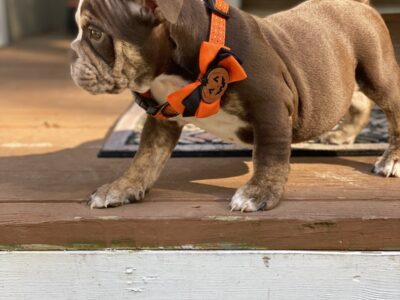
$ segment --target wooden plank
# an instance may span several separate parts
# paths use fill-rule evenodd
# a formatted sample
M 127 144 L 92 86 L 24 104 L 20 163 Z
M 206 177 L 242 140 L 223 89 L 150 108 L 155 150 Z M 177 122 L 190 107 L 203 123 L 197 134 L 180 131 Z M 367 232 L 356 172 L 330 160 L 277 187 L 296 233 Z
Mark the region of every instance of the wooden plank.
M 97 187 L 118 177 L 126 167 L 128 160 L 100 160 L 95 158 L 96 149 L 80 147 L 44 154 L 13 156 L 0 158 L 0 189 L 0 243 L 5 249 L 24 248 L 30 249 L 39 243 L 44 250 L 55 246 L 61 249 L 116 248 L 180 248 L 190 245 L 195 248 L 208 249 L 238 248 L 359 250 L 400 249 L 400 191 L 398 187 L 398 180 L 381 178 L 370 173 L 374 158 L 299 158 L 293 160 L 291 176 L 282 205 L 273 211 L 247 215 L 229 212 L 228 203 L 236 188 L 250 178 L 252 163 L 242 159 L 175 159 L 170 162 L 162 177 L 145 202 L 111 210 L 90 211 L 88 207 L 80 203 Z
M 0 253 L 0 299 L 29 299 L 33 300 L 50 299 L 122 299 L 144 299 L 153 300 L 174 299 L 178 300 L 229 299 L 307 300 L 312 299 L 326 300 L 330 299 L 363 300 L 375 299 L 386 300 L 400 299 L 400 253 L 360 253 L 259 251 L 247 252 L 227 251 L 221 252 L 175 251 L 149 252 L 104 251 L 106 252 L 7 252 Z
M 103 160 L 95 158 L 96 148 L 92 149 L 89 144 L 80 147 L 42 154 L 12 156 L 0 157 L 0 189 L 4 192 L 0 193 L 0 203 L 27 202 L 80 202 L 85 201 L 90 193 L 103 184 L 113 181 L 124 172 L 130 160 L 122 159 L 111 159 Z M 391 178 L 387 179 L 371 174 L 372 165 L 376 158 L 372 157 L 337 157 L 325 158 L 295 158 L 292 162 L 292 170 L 284 200 L 321 200 L 328 201 L 335 200 L 348 201 L 355 200 L 392 201 L 400 199 L 400 190 L 398 186 L 398 180 Z M 197 159 L 174 159 L 170 161 L 162 176 L 152 193 L 148 196 L 147 201 L 211 201 L 221 200 L 226 201 L 234 194 L 235 190 L 243 184 L 250 178 L 252 170 L 252 164 L 248 159 L 238 158 L 227 159 L 209 158 Z
M 42 250 L 57 249 L 102 249 L 106 248 L 127 249 L 180 249 L 188 247 L 192 249 L 276 249 L 317 250 L 400 250 L 400 203 L 395 201 L 383 204 L 375 202 L 285 202 L 277 209 L 268 213 L 247 214 L 229 213 L 227 206 L 228 202 L 190 202 L 177 202 L 145 203 L 109 210 L 98 210 L 92 211 L 78 204 L 2 204 L 0 212 L 0 243 L 2 249 L 20 249 L 31 250 L 37 247 Z

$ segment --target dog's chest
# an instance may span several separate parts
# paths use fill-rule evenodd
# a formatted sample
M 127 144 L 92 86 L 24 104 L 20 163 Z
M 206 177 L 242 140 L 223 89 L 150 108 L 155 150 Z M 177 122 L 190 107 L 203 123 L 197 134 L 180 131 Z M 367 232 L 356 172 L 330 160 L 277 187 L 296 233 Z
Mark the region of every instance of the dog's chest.
M 239 138 L 240 132 L 243 128 L 248 128 L 248 124 L 233 114 L 228 113 L 222 109 L 219 113 L 206 119 L 190 118 L 177 117 L 175 120 L 182 124 L 192 124 L 216 136 L 226 142 L 238 144 L 242 144 L 248 146 Z M 168 96 L 170 94 L 188 84 L 189 83 L 177 75 L 167 75 L 163 74 L 155 79 L 151 85 L 151 91 L 155 100 L 160 103 L 164 103 Z
M 218 137 L 226 142 L 237 144 L 245 144 L 239 137 L 239 133 L 241 129 L 246 128 L 247 124 L 234 115 L 229 114 L 222 110 L 218 114 L 213 116 L 206 119 L 189 118 L 185 118 L 179 117 L 178 120 L 181 124 L 192 124 Z

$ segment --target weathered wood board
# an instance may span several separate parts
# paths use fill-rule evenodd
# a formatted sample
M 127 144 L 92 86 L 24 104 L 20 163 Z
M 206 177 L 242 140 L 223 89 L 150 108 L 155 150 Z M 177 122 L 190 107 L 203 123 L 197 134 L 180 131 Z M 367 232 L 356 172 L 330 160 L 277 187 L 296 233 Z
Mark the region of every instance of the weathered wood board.
M 135 299 L 158 300 L 202 300 L 206 299 L 253 300 L 308 300 L 312 299 L 325 300 L 331 299 L 350 300 L 400 300 L 400 252 L 378 253 L 292 252 L 229 252 L 202 252 L 194 251 L 172 252 L 168 251 L 138 252 L 105 252 L 0 252 L 0 300 L 7 300 L 59 300 Z
M 309 158 L 293 159 L 291 173 L 284 198 L 280 206 L 272 211 L 251 214 L 231 213 L 228 207 L 229 201 L 236 189 L 249 180 L 252 170 L 252 163 L 242 159 L 174 159 L 170 161 L 160 180 L 144 202 L 108 210 L 91 210 L 83 203 L 89 194 L 101 185 L 117 178 L 126 168 L 127 160 L 100 160 L 95 158 L 95 149 L 82 149 L 76 148 L 43 155 L 30 155 L 0 158 L 0 236 L 0 248 L 7 249 L 73 249 L 78 250 L 111 248 L 126 249 L 152 249 L 157 248 L 180 249 L 186 245 L 199 249 L 248 249 L 337 250 L 400 250 L 400 195 L 399 180 L 392 178 L 387 179 L 372 175 L 370 171 L 375 158 Z

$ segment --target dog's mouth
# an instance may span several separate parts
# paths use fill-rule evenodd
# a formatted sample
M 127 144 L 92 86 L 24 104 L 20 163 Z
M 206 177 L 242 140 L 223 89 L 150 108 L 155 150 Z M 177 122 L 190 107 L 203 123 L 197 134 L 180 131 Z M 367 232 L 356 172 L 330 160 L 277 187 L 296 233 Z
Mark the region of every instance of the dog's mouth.
M 151 69 L 145 62 L 139 51 L 132 46 L 120 43 L 115 52 L 114 62 L 106 62 L 92 51 L 80 43 L 74 42 L 71 46 L 73 51 L 75 52 L 71 58 L 71 75 L 75 84 L 92 94 L 118 94 L 127 89 L 140 93 L 148 92 L 150 84 L 153 79 L 153 73 Z
M 71 74 L 72 78 L 76 85 L 82 88 L 92 94 L 102 94 L 106 93 L 111 94 L 118 94 L 124 91 L 128 86 L 128 79 L 123 75 L 115 76 L 112 69 L 106 66 L 102 66 L 102 71 L 98 70 L 95 66 L 78 58 L 76 61 L 71 64 Z

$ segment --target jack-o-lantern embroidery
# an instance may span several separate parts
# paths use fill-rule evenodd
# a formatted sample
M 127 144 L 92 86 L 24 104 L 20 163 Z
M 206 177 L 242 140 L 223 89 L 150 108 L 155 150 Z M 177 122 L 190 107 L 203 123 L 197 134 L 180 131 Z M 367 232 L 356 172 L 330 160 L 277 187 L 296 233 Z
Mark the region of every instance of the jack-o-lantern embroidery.
M 229 74 L 227 70 L 223 68 L 219 67 L 209 72 L 206 80 L 202 90 L 202 99 L 207 103 L 211 104 L 218 100 L 223 96 L 226 91 L 228 87 L 229 79 Z

